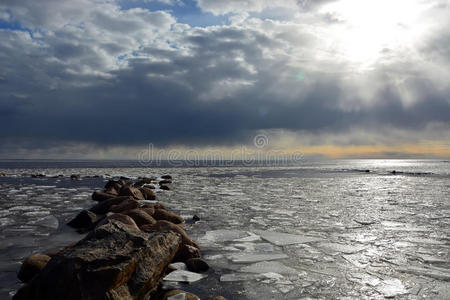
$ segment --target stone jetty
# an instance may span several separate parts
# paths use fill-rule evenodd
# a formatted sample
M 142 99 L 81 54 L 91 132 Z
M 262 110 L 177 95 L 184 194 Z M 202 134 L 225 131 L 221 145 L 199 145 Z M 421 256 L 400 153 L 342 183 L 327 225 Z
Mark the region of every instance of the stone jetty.
M 56 252 L 33 255 L 24 260 L 17 277 L 26 284 L 13 296 L 14 300 L 31 299 L 159 299 L 199 299 L 196 295 L 180 290 L 162 290 L 162 280 L 173 281 L 192 282 L 205 277 L 210 266 L 200 258 L 200 248 L 197 242 L 191 239 L 183 229 L 185 222 L 181 216 L 171 211 L 162 203 L 156 201 L 155 188 L 166 190 L 171 189 L 172 179 L 171 175 L 166 175 L 157 180 L 153 178 L 142 178 L 133 181 L 123 178 L 108 181 L 103 190 L 93 192 L 92 199 L 97 203 L 90 208 L 79 212 L 68 224 L 79 232 L 87 234 L 83 239 Z

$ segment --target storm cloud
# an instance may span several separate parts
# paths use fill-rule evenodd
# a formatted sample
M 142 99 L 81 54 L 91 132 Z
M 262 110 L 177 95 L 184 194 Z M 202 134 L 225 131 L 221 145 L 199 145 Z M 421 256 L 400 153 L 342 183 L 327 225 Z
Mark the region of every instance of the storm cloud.
M 448 22 L 448 8 L 443 1 L 430 1 L 423 19 L 429 21 L 431 14 L 436 18 L 425 33 L 407 49 L 384 49 L 369 65 L 344 59 L 336 46 L 327 42 L 327 35 L 338 31 L 344 20 L 337 21 L 321 9 L 322 5 L 336 1 L 290 1 L 218 1 L 200 0 L 195 4 L 198 12 L 210 14 L 213 21 L 216 16 L 225 16 L 229 21 L 200 27 L 178 22 L 179 16 L 170 9 L 174 6 L 183 6 L 182 2 L 167 2 L 167 9 L 157 8 L 134 1 L 125 9 L 122 2 L 106 1 L 46 1 L 3 1 L 0 5 L 0 140 L 4 147 L 0 152 L 13 153 L 15 146 L 40 149 L 60 144 L 86 143 L 100 147 L 119 146 L 136 146 L 152 143 L 161 147 L 182 146 L 220 146 L 246 144 L 258 132 L 304 137 L 307 144 L 330 143 L 330 136 L 339 136 L 344 144 L 370 144 L 379 140 L 384 143 L 447 139 L 450 125 L 450 74 Z M 269 16 L 272 11 L 277 11 L 276 17 Z M 365 131 L 366 141 L 360 133 Z

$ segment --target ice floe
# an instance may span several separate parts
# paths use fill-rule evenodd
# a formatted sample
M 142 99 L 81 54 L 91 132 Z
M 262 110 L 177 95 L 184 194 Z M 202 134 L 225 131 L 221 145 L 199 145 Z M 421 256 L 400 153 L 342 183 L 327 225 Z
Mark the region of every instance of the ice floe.
M 282 246 L 296 244 L 310 243 L 313 242 L 323 241 L 322 238 L 300 235 L 284 233 L 277 232 L 271 231 L 264 231 L 258 230 L 254 232 L 265 240 L 278 246 Z
M 175 270 L 163 278 L 163 280 L 167 281 L 182 282 L 189 282 L 187 283 L 195 282 L 207 277 L 208 276 L 204 274 L 200 274 L 184 270 Z

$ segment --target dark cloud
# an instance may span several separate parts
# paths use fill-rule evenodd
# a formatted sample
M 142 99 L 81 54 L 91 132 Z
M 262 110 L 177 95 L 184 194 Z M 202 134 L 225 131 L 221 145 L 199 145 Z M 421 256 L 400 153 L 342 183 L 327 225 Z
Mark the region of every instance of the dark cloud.
M 341 135 L 356 128 L 375 133 L 380 127 L 414 132 L 422 130 L 432 123 L 450 124 L 449 87 L 437 82 L 428 66 L 405 67 L 415 62 L 415 58 L 381 64 L 364 74 L 355 75 L 349 66 L 320 59 L 309 50 L 317 42 L 310 32 L 291 33 L 294 26 L 268 21 L 261 21 L 251 26 L 213 26 L 205 28 L 176 27 L 173 18 L 166 12 L 94 10 L 92 14 L 84 17 L 88 22 L 81 27 L 65 25 L 49 34 L 35 37 L 24 31 L 0 30 L 0 126 L 5 129 L 0 132 L 0 142 L 23 144 L 27 148 L 38 148 L 56 143 L 87 143 L 105 146 L 154 144 L 160 146 L 183 145 L 193 146 L 212 145 L 235 145 L 247 142 L 256 132 L 277 130 L 313 134 Z M 24 24 L 53 25 L 61 19 L 43 22 L 41 16 L 22 3 L 28 10 L 15 10 L 16 4 L 8 3 L 16 18 L 24 18 Z M 434 37 L 425 49 L 432 49 L 444 61 L 450 44 L 448 36 Z M 302 52 L 300 58 L 292 54 L 293 50 Z M 370 81 L 376 88 L 366 85 Z

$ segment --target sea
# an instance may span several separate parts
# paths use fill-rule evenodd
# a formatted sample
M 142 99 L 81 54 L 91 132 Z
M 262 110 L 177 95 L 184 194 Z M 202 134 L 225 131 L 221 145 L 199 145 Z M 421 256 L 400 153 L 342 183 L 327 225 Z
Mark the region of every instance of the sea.
M 109 179 L 123 176 L 131 178 L 171 175 L 173 179 L 172 190 L 156 190 L 158 200 L 189 221 L 196 214 L 201 221 L 184 225 L 187 233 L 200 243 L 202 256 L 211 267 L 205 278 L 189 284 L 182 282 L 163 282 L 164 289 L 177 288 L 195 293 L 203 300 L 219 294 L 234 299 L 450 299 L 450 160 L 390 160 L 378 159 L 306 160 L 291 163 L 235 161 L 224 163 L 205 161 L 194 164 L 185 162 L 160 162 L 152 164 L 135 161 L 101 160 L 0 160 L 0 195 L 0 299 L 10 299 L 23 284 L 16 277 L 22 261 L 29 255 L 57 250 L 84 237 L 65 224 L 79 212 L 92 206 L 91 194 L 95 190 L 100 190 Z M 80 174 L 80 180 L 71 180 L 71 174 Z

